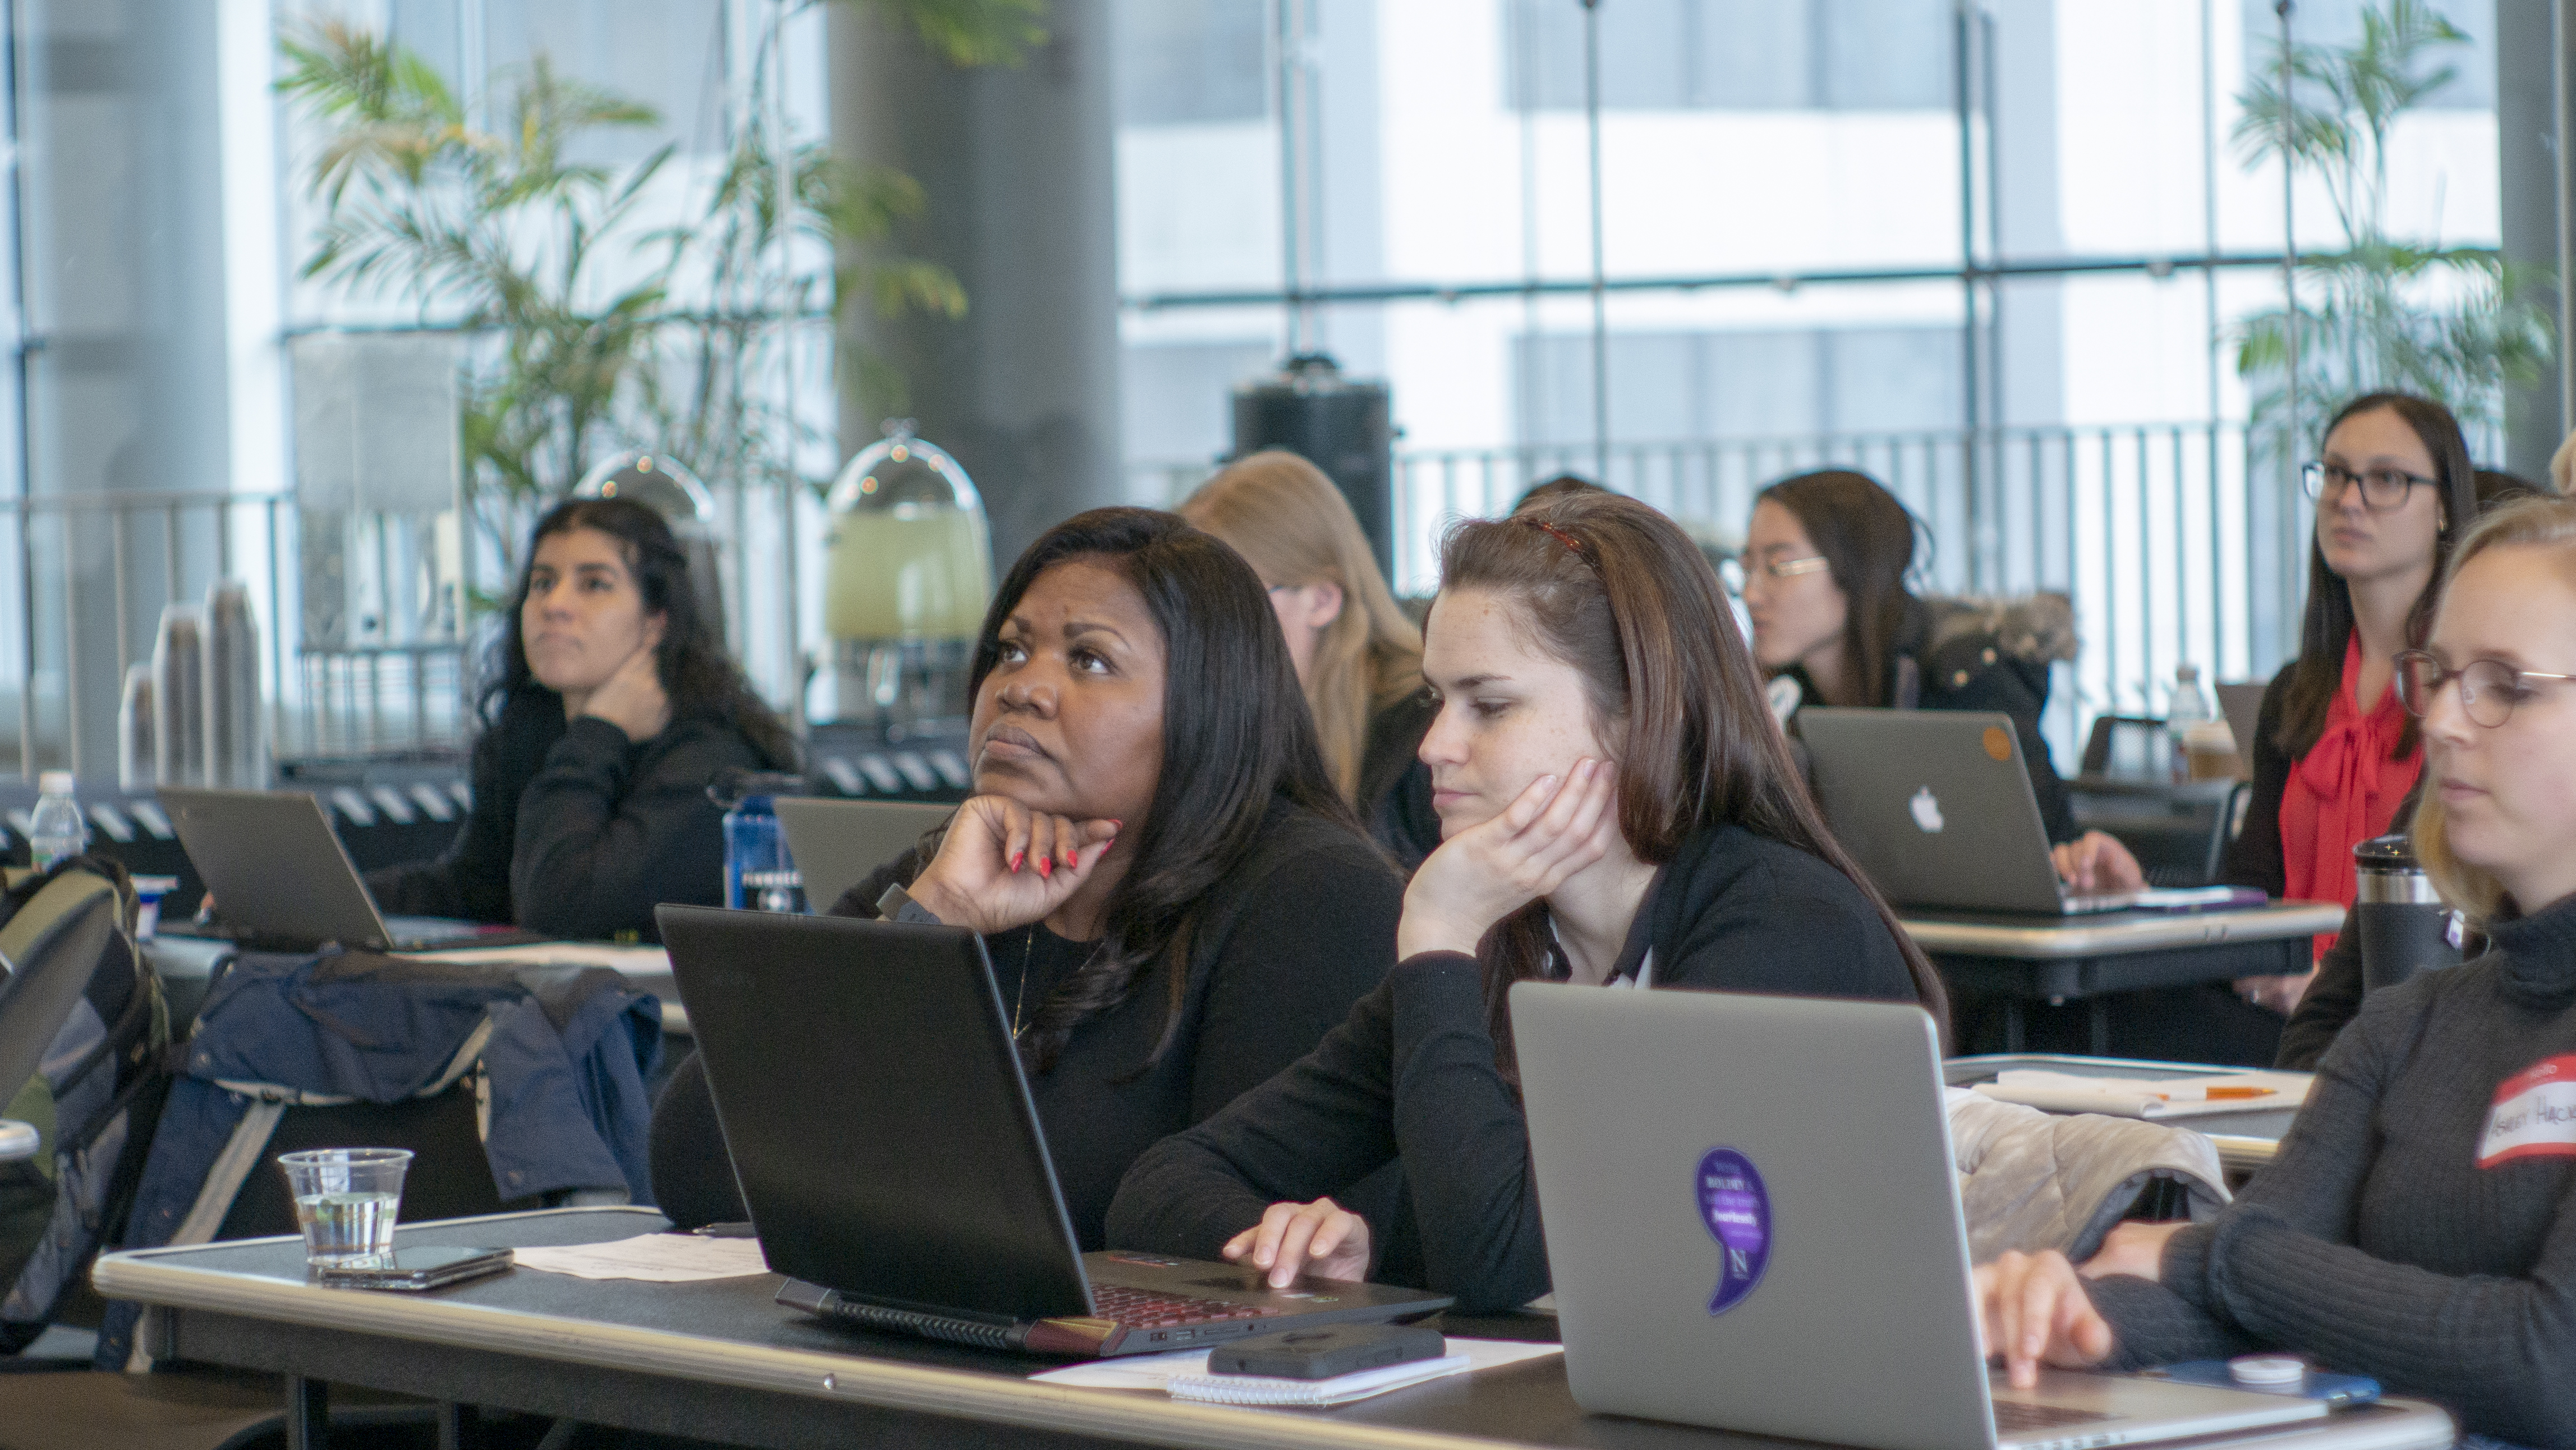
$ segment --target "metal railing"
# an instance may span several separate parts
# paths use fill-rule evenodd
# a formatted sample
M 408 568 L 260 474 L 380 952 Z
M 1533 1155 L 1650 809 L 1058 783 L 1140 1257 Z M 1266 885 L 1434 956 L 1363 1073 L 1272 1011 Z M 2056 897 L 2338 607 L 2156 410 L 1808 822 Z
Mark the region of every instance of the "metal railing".
M 115 770 L 113 718 L 125 667 L 147 657 L 163 604 L 201 599 L 213 580 L 238 577 L 251 586 L 275 749 L 280 758 L 454 751 L 468 733 L 475 604 L 505 598 L 534 508 L 495 500 L 464 520 L 330 516 L 299 509 L 292 494 L 109 493 L 0 502 L 0 557 L 17 562 L 17 584 L 0 595 L 0 770 L 65 766 L 95 777 Z M 1615 448 L 1610 483 L 1667 511 L 1716 548 L 1732 546 L 1762 485 L 1810 467 L 1855 466 L 1883 480 L 1927 525 L 1918 587 L 1948 594 L 2065 590 L 2074 600 L 2083 647 L 2053 697 L 2049 734 L 2064 752 L 2095 713 L 2161 713 L 2175 665 L 2194 662 L 2208 679 L 2261 678 L 2286 657 L 2295 629 L 2310 514 L 2279 468 L 2251 459 L 2241 425 L 2192 423 L 1664 442 Z M 732 645 L 764 695 L 798 714 L 822 630 L 824 510 L 810 487 L 719 486 L 713 528 Z M 1535 480 L 1592 466 L 1589 445 L 1417 451 L 1396 459 L 1397 589 L 1419 594 L 1435 585 L 1437 537 L 1452 518 L 1500 514 Z M 1177 501 L 1211 470 L 1195 463 L 1134 468 L 1130 496 Z M 318 576 L 346 615 L 307 607 Z

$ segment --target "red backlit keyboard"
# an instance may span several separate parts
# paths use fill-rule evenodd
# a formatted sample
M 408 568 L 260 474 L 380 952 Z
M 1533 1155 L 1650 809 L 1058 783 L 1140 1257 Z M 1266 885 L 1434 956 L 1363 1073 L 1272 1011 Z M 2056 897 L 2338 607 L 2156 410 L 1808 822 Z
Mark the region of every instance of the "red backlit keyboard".
M 1276 1307 L 1238 1304 L 1225 1301 L 1161 1293 L 1129 1287 L 1094 1284 L 1092 1291 L 1097 1315 L 1133 1328 L 1158 1328 L 1273 1317 L 1283 1312 Z

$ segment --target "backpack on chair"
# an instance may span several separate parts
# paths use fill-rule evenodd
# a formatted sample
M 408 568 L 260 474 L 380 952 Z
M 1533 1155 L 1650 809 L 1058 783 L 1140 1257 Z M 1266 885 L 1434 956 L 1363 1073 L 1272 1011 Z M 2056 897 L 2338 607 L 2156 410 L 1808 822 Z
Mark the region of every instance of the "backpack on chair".
M 132 935 L 136 899 L 124 866 L 104 856 L 80 855 L 42 871 L 10 870 L 0 894 L 0 1117 L 30 1124 L 41 1137 L 36 1157 L 0 1165 L 0 1352 L 15 1352 L 51 1323 L 67 1289 L 79 1284 L 99 1244 L 120 1236 L 169 1079 L 164 1050 L 170 1034 L 166 1002 Z

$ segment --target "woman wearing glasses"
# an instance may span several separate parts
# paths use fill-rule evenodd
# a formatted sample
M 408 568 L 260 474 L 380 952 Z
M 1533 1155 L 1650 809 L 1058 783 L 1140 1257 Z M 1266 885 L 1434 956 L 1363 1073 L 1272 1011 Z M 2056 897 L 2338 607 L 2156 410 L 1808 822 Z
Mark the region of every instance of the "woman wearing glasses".
M 2412 395 L 2382 392 L 2353 399 L 2330 422 L 2322 455 L 2302 473 L 2317 510 L 2300 657 L 2282 669 L 2265 693 L 2253 742 L 2241 742 L 2253 771 L 2253 792 L 2241 831 L 2227 853 L 2221 879 L 2283 897 L 2350 904 L 2356 891 L 2352 846 L 2405 825 L 2402 811 L 2423 765 L 2417 730 L 2391 689 L 2398 652 L 2421 644 L 2431 623 L 2433 589 L 2455 537 L 2477 516 L 2474 474 L 2459 426 L 2446 407 Z M 2296 1005 L 2313 973 L 2240 981 L 2240 994 L 2286 1016 Z M 2321 956 L 2336 939 L 2328 932 L 2313 944 Z
M 2101 832 L 2080 832 L 2038 726 L 2049 687 L 2050 662 L 2072 656 L 2073 621 L 2062 597 L 2041 595 L 1995 608 L 1915 597 L 1904 580 L 1916 553 L 1916 520 L 1882 485 L 1855 470 L 1824 470 L 1781 480 L 1758 493 L 1746 541 L 1744 598 L 1751 616 L 1755 659 L 1775 679 L 1774 700 L 1835 706 L 1916 708 L 2005 713 L 2012 717 L 2061 876 L 2082 890 L 2131 890 L 2145 884 L 2135 859 L 2119 841 Z
M 2058 1254 L 2008 1255 L 1976 1272 L 1986 1346 L 2026 1385 L 2036 1364 L 2146 1366 L 2278 1348 L 2444 1403 L 2471 1436 L 2533 1447 L 2576 1443 L 2576 1217 L 2576 724 L 2576 503 L 2534 498 L 2506 504 L 2468 530 L 2425 647 L 2396 654 L 2386 672 L 2427 746 L 2424 801 L 2411 829 L 2418 855 L 2445 896 L 2485 929 L 2492 946 L 2479 960 L 2372 993 L 2324 1059 L 2312 1091 L 2271 1165 L 2211 1224 L 2122 1224 L 2080 1270 Z

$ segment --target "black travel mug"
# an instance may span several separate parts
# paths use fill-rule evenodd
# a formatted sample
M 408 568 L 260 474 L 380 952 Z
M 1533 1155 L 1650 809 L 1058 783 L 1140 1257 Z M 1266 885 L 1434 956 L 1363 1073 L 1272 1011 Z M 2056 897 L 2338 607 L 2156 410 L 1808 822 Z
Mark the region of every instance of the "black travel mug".
M 2355 919 L 2365 993 L 2402 982 L 2422 971 L 2459 964 L 2462 955 L 2450 936 L 2451 912 L 2415 858 L 2406 835 L 2392 834 L 2361 842 L 2353 848 L 2356 871 Z

